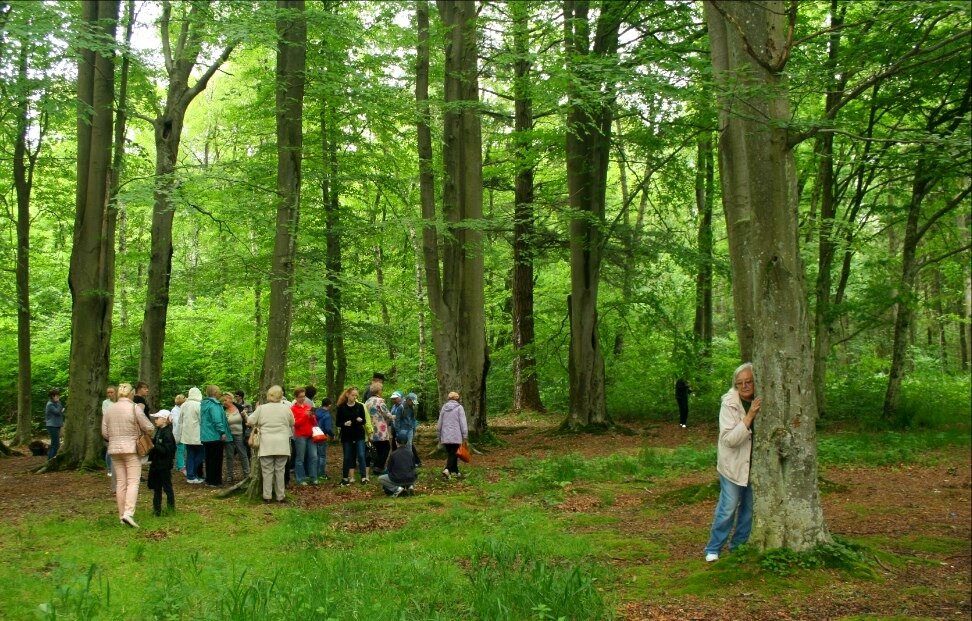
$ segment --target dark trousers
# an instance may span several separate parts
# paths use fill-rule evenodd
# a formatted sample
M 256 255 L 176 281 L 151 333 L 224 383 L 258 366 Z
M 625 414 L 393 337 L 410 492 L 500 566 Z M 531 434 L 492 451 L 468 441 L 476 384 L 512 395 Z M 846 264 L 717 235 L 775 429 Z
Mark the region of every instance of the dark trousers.
M 676 398 L 679 410 L 679 421 L 680 425 L 687 425 L 688 409 L 688 401 L 687 397 L 685 398 Z
M 376 474 L 382 474 L 386 467 L 389 455 L 391 451 L 391 441 L 373 441 L 372 443 L 375 448 L 375 462 L 372 466 L 372 471 Z
M 350 470 L 355 467 L 355 459 L 357 459 L 358 468 L 360 477 L 364 477 L 366 472 L 365 453 L 365 440 L 351 440 L 349 441 L 342 441 L 343 457 L 343 478 L 349 478 Z
M 60 436 L 61 426 L 46 426 L 51 440 L 47 456 L 48 460 L 52 459 L 58 452 L 60 444 Z
M 222 485 L 223 441 L 212 441 L 210 442 L 203 442 L 205 453 L 205 482 L 209 485 Z
M 163 490 L 166 493 L 167 505 L 170 510 L 175 508 L 174 492 L 172 484 L 171 471 L 166 471 L 160 474 L 160 484 L 153 489 L 153 510 L 155 515 L 160 515 L 161 511 L 161 503 Z
M 446 467 L 450 474 L 456 474 L 459 472 L 458 465 L 457 452 L 461 444 L 442 444 L 447 453 L 447 460 Z

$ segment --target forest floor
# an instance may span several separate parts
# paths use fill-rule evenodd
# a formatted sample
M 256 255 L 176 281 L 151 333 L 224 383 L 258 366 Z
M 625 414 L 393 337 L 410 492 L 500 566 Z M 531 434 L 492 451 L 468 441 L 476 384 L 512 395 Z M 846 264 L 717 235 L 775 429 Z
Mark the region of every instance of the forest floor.
M 605 492 L 601 483 L 567 484 L 551 509 L 561 515 L 584 516 L 568 528 L 580 530 L 595 528 L 611 537 L 630 540 L 632 551 L 607 560 L 617 574 L 617 617 L 630 620 L 897 618 L 970 619 L 972 613 L 972 460 L 966 447 L 942 449 L 924 465 L 830 467 L 822 470 L 824 511 L 830 532 L 875 551 L 874 575 L 861 576 L 838 570 L 815 570 L 804 584 L 759 571 L 736 576 L 731 557 L 706 565 L 701 557 L 714 505 L 714 498 L 668 505 L 662 500 L 683 489 L 707 485 L 715 479 L 715 472 L 691 472 L 645 481 L 624 481 Z M 473 458 L 470 481 L 440 481 L 441 457 L 432 456 L 434 429 L 420 429 L 420 451 L 426 460 L 418 492 L 423 495 L 447 495 L 461 486 L 473 495 L 502 477 L 517 476 L 515 458 L 540 459 L 572 453 L 593 457 L 648 447 L 706 446 L 715 443 L 716 428 L 656 423 L 630 424 L 618 433 L 565 435 L 554 433 L 559 417 L 511 417 L 492 419 L 491 428 L 501 442 Z M 42 457 L 0 458 L 0 513 L 6 522 L 18 523 L 36 516 L 75 516 L 79 506 L 103 499 L 106 513 L 114 509 L 105 474 L 68 472 L 34 476 L 29 471 L 44 462 Z M 381 497 L 377 484 L 340 488 L 333 484 L 339 479 L 340 445 L 332 445 L 329 454 L 329 481 L 324 485 L 291 489 L 290 505 L 309 509 Z M 187 484 L 176 475 L 176 493 L 180 509 L 216 502 L 213 490 Z M 389 526 L 379 516 L 358 527 L 371 530 Z M 139 506 L 150 500 L 143 487 Z

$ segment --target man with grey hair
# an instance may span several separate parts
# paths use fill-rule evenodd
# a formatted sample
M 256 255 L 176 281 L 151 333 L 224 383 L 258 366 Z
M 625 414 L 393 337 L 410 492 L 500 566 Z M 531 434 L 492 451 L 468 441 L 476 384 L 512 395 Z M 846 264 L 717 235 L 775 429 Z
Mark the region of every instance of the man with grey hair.
M 705 548 L 705 560 L 709 562 L 716 561 L 734 526 L 734 531 L 729 546 L 731 551 L 748 540 L 751 531 L 753 500 L 749 476 L 750 472 L 754 420 L 761 408 L 761 399 L 755 396 L 755 383 L 752 363 L 747 362 L 737 368 L 733 375 L 733 382 L 729 391 L 723 396 L 720 413 L 717 470 L 720 482 L 720 495 L 714 514 L 709 541 Z

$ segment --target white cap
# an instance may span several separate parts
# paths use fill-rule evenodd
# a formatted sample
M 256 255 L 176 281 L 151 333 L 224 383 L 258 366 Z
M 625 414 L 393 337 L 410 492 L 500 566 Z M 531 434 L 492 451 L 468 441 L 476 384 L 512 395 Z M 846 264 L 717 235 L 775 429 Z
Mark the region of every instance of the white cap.
M 156 418 L 164 418 L 171 419 L 171 411 L 163 409 L 150 415 L 151 417 Z

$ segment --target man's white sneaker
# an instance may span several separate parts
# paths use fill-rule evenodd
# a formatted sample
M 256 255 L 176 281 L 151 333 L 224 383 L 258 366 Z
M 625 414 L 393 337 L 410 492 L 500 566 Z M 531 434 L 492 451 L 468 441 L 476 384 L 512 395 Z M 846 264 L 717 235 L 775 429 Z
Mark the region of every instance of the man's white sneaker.
M 716 553 L 707 553 L 705 557 L 705 561 L 708 562 L 713 562 L 718 560 L 720 556 Z
M 396 490 L 391 494 L 392 496 L 393 497 L 397 497 L 404 491 L 403 487 L 400 486 L 396 488 Z
M 125 515 L 121 518 L 121 522 L 126 525 L 133 528 L 137 528 L 139 527 L 132 517 L 133 516 Z

